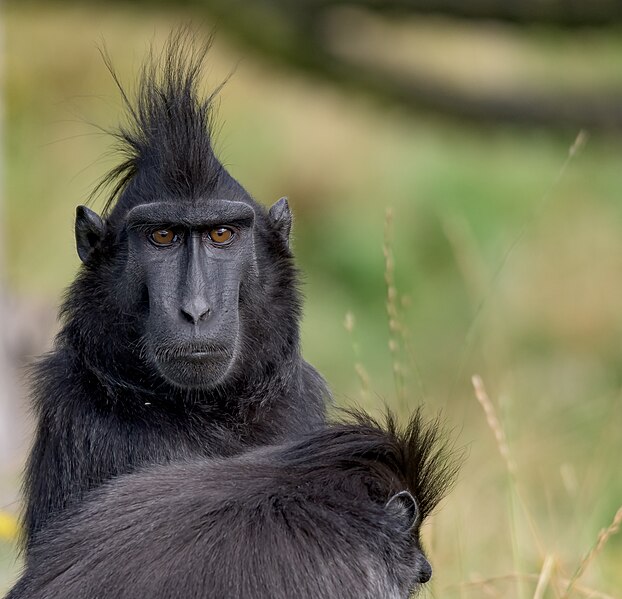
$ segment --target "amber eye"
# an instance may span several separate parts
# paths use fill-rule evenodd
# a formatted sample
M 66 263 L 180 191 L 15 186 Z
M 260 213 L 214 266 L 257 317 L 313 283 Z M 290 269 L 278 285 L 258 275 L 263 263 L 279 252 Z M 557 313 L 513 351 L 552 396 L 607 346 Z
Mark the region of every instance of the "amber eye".
M 219 244 L 226 244 L 231 241 L 234 232 L 230 229 L 225 227 L 218 227 L 209 231 L 208 234 L 210 238 L 214 243 Z
M 169 229 L 158 229 L 150 233 L 150 237 L 151 241 L 157 245 L 165 246 L 170 245 L 176 241 L 177 241 L 178 237 L 173 230 Z

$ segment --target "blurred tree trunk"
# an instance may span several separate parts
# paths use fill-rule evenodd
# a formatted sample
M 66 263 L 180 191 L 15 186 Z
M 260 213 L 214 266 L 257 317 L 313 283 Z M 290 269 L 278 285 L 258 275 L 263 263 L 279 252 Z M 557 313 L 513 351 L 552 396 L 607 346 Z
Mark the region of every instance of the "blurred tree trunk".
M 429 15 L 434 14 L 463 19 L 504 21 L 521 24 L 540 24 L 577 27 L 608 25 L 622 20 L 622 3 L 618 0 L 307 0 L 303 3 L 318 9 L 323 9 L 330 6 L 356 6 L 380 12 L 404 13 Z
M 504 90 L 467 93 L 448 82 L 442 85 L 416 73 L 396 75 L 380 67 L 346 59 L 331 50 L 330 36 L 339 35 L 339 29 L 326 30 L 325 19 L 332 8 L 346 6 L 365 7 L 386 11 L 400 11 L 415 15 L 419 12 L 440 12 L 454 16 L 449 7 L 464 6 L 461 2 L 449 0 L 435 2 L 420 0 L 360 0 L 356 1 L 334 0 L 302 0 L 296 3 L 289 0 L 205 0 L 198 3 L 207 9 L 219 29 L 224 29 L 235 38 L 274 61 L 301 69 L 341 86 L 364 92 L 382 101 L 398 104 L 407 109 L 428 111 L 478 122 L 523 124 L 548 127 L 566 128 L 574 132 L 583 128 L 613 132 L 622 131 L 622 94 L 616 91 L 592 93 L 588 89 L 583 93 L 508 92 Z M 593 4 L 569 0 L 550 1 L 532 0 L 528 2 L 475 2 L 480 10 L 462 8 L 474 18 L 509 18 L 510 9 L 531 14 L 535 20 L 544 21 L 544 6 L 550 11 L 557 7 L 558 21 L 551 19 L 547 22 L 561 22 L 564 7 L 574 6 L 577 19 L 581 9 L 584 17 L 608 14 L 608 23 L 617 15 L 622 19 L 622 3 L 602 0 Z M 472 7 L 471 3 L 465 2 L 464 7 Z M 542 6 L 539 14 L 535 6 Z M 536 12 L 530 13 L 528 6 Z
M 521 26 L 537 24 L 554 28 L 605 27 L 622 23 L 622 0 L 174 0 L 136 0 L 132 5 L 139 4 L 146 10 L 149 5 L 165 5 L 184 6 L 209 14 L 217 30 L 225 32 L 272 61 L 298 69 L 329 81 L 334 85 L 364 92 L 382 102 L 396 103 L 408 110 L 422 110 L 482 123 L 513 123 L 533 126 L 570 129 L 573 133 L 582 128 L 619 133 L 622 128 L 622 92 L 616 89 L 594 92 L 568 93 L 481 91 L 467 94 L 450 82 L 440 85 L 424 75 L 412 73 L 397 76 L 385 69 L 344 59 L 331 51 L 330 36 L 340 35 L 338 31 L 326 31 L 326 22 L 334 11 L 346 8 L 359 9 L 378 18 L 397 18 L 412 17 L 420 20 L 431 15 L 440 15 L 453 19 L 508 22 Z M 120 4 L 128 4 L 127 0 L 115 0 Z M 88 0 L 80 0 L 81 7 Z

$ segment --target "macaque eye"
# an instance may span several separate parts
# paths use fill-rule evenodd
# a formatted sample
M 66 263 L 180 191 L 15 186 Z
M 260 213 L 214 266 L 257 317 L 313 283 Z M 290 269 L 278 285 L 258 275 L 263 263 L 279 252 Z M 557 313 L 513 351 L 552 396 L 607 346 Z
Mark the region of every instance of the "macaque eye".
M 209 231 L 208 235 L 212 241 L 216 244 L 223 245 L 228 243 L 232 240 L 234 233 L 232 230 L 226 227 L 218 227 Z
M 171 229 L 158 229 L 153 231 L 149 234 L 149 238 L 155 245 L 162 246 L 167 246 L 172 244 L 179 240 L 179 236 Z

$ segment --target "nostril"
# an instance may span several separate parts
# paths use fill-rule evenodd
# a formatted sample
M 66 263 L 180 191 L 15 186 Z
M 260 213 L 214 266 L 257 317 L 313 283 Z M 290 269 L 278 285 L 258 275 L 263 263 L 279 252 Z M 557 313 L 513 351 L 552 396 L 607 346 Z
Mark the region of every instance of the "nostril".
M 195 325 L 196 321 L 193 315 L 189 312 L 183 309 L 180 310 L 183 319 L 188 322 L 189 322 Z
M 182 318 L 186 321 L 193 324 L 197 324 L 202 321 L 206 320 L 209 316 L 211 311 L 209 308 L 201 310 L 202 309 L 197 309 L 181 308 L 180 310 Z

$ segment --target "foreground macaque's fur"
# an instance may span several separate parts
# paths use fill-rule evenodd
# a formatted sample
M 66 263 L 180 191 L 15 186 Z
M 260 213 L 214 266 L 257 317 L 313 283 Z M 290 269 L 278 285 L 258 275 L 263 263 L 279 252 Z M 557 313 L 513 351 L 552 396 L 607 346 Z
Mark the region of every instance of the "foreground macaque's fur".
M 211 98 L 201 99 L 198 88 L 204 53 L 183 31 L 172 36 L 162 56 L 145 63 L 134 104 L 124 95 L 130 122 L 116 133 L 124 160 L 107 178 L 113 189 L 102 216 L 81 205 L 76 214 L 76 245 L 83 266 L 68 292 L 62 312 L 63 324 L 53 351 L 38 364 L 33 375 L 36 436 L 26 471 L 24 531 L 27 550 L 25 573 L 9 595 L 10 599 L 273 599 L 403 599 L 429 579 L 432 570 L 420 546 L 419 527 L 452 482 L 456 464 L 439 438 L 438 423 L 425 424 L 417 412 L 404 432 L 390 419 L 382 425 L 361 414 L 353 414 L 349 423 L 325 424 L 326 383 L 300 355 L 299 330 L 301 303 L 289 241 L 292 215 L 284 198 L 267 210 L 251 197 L 214 156 L 211 140 Z
M 161 57 L 151 57 L 144 66 L 133 102 L 122 92 L 128 111 L 127 123 L 115 134 L 123 161 L 104 181 L 113 187 L 102 217 L 84 206 L 78 208 L 76 223 L 77 250 L 83 264 L 68 292 L 61 312 L 62 327 L 52 352 L 39 361 L 33 373 L 36 434 L 24 477 L 24 544 L 52 518 L 104 481 L 145 465 L 195 457 L 227 456 L 253 446 L 280 442 L 322 426 L 327 388 L 320 375 L 301 358 L 299 336 L 301 301 L 289 240 L 291 214 L 284 198 L 268 210 L 254 200 L 220 163 L 213 151 L 211 138 L 212 100 L 199 94 L 201 68 L 207 48 L 182 30 L 171 37 Z M 208 233 L 226 226 L 234 233 L 231 242 L 217 244 Z M 170 232 L 171 244 L 154 244 L 154 232 L 164 239 Z
M 439 437 L 438 421 L 426 424 L 417 411 L 405 432 L 398 429 L 390 417 L 383 426 L 362 414 L 354 414 L 348 423 L 334 424 L 294 442 L 251 450 L 233 458 L 185 461 L 154 467 L 111 481 L 89 495 L 76 510 L 71 510 L 35 537 L 26 572 L 8 599 L 133 599 L 146 596 L 152 599 L 330 599 L 405 599 L 431 576 L 431 569 L 420 546 L 419 527 L 451 485 L 457 464 L 446 444 Z

